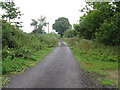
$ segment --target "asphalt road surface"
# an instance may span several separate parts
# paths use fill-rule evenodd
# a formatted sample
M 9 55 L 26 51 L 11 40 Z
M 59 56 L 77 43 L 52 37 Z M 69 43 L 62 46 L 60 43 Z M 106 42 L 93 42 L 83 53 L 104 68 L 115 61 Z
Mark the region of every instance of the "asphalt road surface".
M 76 88 L 95 87 L 93 83 L 90 81 L 88 77 L 84 75 L 84 73 L 80 68 L 77 62 L 74 58 L 72 54 L 70 49 L 65 42 L 61 41 L 59 41 L 58 45 L 54 48 L 52 52 L 48 55 L 36 65 L 30 68 L 26 69 L 24 73 L 22 74 L 18 74 L 10 76 L 10 82 L 5 85 L 4 88 Z

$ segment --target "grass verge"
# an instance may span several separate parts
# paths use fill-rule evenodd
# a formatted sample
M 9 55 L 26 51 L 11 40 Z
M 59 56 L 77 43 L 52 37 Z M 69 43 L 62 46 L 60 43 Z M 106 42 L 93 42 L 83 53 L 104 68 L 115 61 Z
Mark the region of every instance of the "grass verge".
M 30 59 L 19 58 L 15 58 L 12 60 L 7 60 L 11 58 L 10 57 L 6 58 L 2 63 L 3 67 L 2 70 L 3 68 L 4 76 L 3 74 L 0 78 L 2 78 L 2 82 L 1 81 L 0 83 L 2 83 L 2 85 L 2 86 L 6 84 L 6 83 L 10 81 L 8 77 L 7 79 L 8 76 L 14 74 L 18 74 L 23 73 L 26 68 L 30 67 L 35 65 L 41 60 L 49 53 L 51 53 L 49 52 L 53 50 L 53 46 L 52 48 L 47 48 L 43 50 L 38 51 L 32 55 Z
M 0 75 L 3 80 L 3 84 L 7 82 L 8 81 L 6 77 L 14 73 L 23 72 L 26 68 L 34 65 L 45 56 L 46 56 L 47 53 L 58 43 L 58 39 L 59 35 L 54 33 L 45 34 L 39 33 L 26 33 L 22 31 L 23 30 L 16 28 L 13 24 L 12 26 L 9 22 L 2 20 L 2 63 L 1 62 L 0 64 L 2 64 L 2 75 L 1 73 Z M 1 54 L 1 50 L 0 52 Z
M 90 73 L 90 76 L 95 77 L 97 81 L 99 81 L 101 84 L 115 87 L 118 87 L 118 60 L 117 47 L 108 46 L 100 45 L 102 44 L 97 44 L 94 42 L 86 40 L 80 40 L 80 41 L 73 39 L 68 39 L 66 40 L 65 40 L 68 44 L 70 47 L 72 51 L 74 56 L 80 65 L 81 68 L 85 70 L 85 71 Z

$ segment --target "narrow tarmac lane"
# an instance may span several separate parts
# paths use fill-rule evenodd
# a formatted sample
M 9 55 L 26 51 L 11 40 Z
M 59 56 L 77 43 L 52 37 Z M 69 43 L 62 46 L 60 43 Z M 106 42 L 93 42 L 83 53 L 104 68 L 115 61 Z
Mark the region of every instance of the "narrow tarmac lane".
M 58 46 L 48 55 L 35 66 L 32 67 L 27 69 L 26 70 L 23 74 L 13 75 L 9 78 L 11 79 L 9 83 L 4 86 L 4 88 L 81 88 L 90 87 L 94 87 L 94 85 L 83 75 L 83 71 L 79 68 L 79 66 L 77 62 L 74 58 L 71 52 L 71 51 L 65 42 L 61 41 L 59 41 Z

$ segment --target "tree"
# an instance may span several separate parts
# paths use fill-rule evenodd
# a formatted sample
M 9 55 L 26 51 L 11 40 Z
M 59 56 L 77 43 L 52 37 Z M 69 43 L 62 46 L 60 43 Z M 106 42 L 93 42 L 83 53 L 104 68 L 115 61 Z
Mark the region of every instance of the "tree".
M 72 24 L 70 24 L 68 19 L 64 17 L 61 17 L 56 20 L 55 19 L 55 23 L 52 25 L 53 29 L 55 29 L 57 33 L 58 31 L 58 34 L 60 34 L 62 38 L 64 31 L 65 31 L 72 26 L 70 25 Z
M 18 19 L 20 19 L 20 16 L 24 14 L 21 14 L 20 10 L 19 12 L 19 7 L 15 7 L 15 3 L 12 1 L 7 1 L 5 2 L 0 2 L 0 5 L 5 12 L 6 13 L 2 15 L 2 19 L 9 21 L 9 23 L 11 23 L 15 24 L 15 26 L 19 28 L 19 27 L 23 27 L 21 25 L 22 22 L 16 22 L 13 20 Z M 13 21 L 11 21 L 12 19 Z
M 34 30 L 37 30 L 38 25 L 38 21 L 37 21 L 34 19 L 32 19 L 31 27 L 32 26 L 34 26 Z
M 74 27 L 74 29 L 78 32 L 76 33 L 80 35 L 79 36 L 85 39 L 92 39 L 92 40 L 96 39 L 104 44 L 109 45 L 119 45 L 120 43 L 120 25 L 119 27 L 120 23 L 120 18 L 119 20 L 120 14 L 120 9 L 119 5 L 120 7 L 120 2 L 115 2 L 111 3 L 107 2 L 93 2 L 95 3 L 90 3 L 91 6 L 92 4 L 93 9 L 90 10 L 81 17 L 80 16 L 79 24 L 75 24 Z
M 67 29 L 64 33 L 64 37 L 68 38 L 76 36 L 76 31 L 71 28 Z
M 120 25 L 119 27 L 120 23 L 120 19 L 119 16 L 120 18 L 120 13 L 116 13 L 114 16 L 104 21 L 104 22 L 98 29 L 96 33 L 96 37 L 97 37 L 99 41 L 107 45 L 120 45 Z
M 95 35 L 96 29 L 99 28 L 104 19 L 103 18 L 103 14 L 99 11 L 101 10 L 91 10 L 93 11 L 89 11 L 88 14 L 85 15 L 80 18 L 80 21 L 78 26 L 74 25 L 74 28 L 77 29 L 75 30 L 79 32 L 79 35 L 86 39 L 95 39 L 96 38 Z
M 46 17 L 42 16 L 37 20 L 33 19 L 32 20 L 31 26 L 34 26 L 34 29 L 32 33 L 42 33 L 40 34 L 45 33 L 44 29 L 44 25 L 45 27 L 47 25 L 46 21 Z

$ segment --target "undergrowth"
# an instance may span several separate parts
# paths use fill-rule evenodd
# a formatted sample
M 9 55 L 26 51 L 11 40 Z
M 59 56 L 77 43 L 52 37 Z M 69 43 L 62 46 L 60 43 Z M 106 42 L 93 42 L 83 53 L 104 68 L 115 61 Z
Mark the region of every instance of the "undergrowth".
M 75 38 L 66 38 L 65 41 L 67 42 L 71 49 L 76 59 L 80 65 L 80 67 L 84 69 L 86 72 L 90 72 L 92 77 L 93 76 L 96 77 L 96 81 L 97 80 L 103 84 L 106 85 L 114 85 L 118 87 L 118 58 L 119 60 L 118 55 L 118 46 L 106 46 L 96 41 L 92 41 L 83 39 L 79 39 L 78 37 L 73 37 Z M 109 73 L 106 71 L 108 71 L 115 75 L 114 76 Z M 116 73 L 113 72 L 116 71 Z
M 2 22 L 2 76 L 1 74 L 0 78 L 2 78 L 3 84 L 2 82 L 3 86 L 8 80 L 7 76 L 12 74 L 14 73 L 23 72 L 26 68 L 34 65 L 38 62 L 44 57 L 51 51 L 53 47 L 55 47 L 58 42 L 58 35 L 56 34 L 38 34 L 26 33 L 21 30 L 16 28 L 8 23 L 9 22 L 3 21 Z

